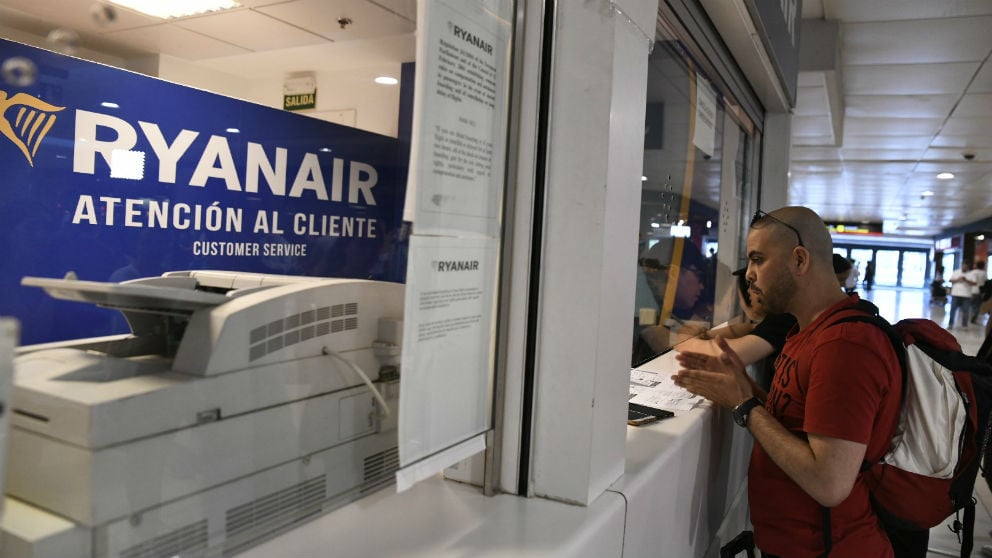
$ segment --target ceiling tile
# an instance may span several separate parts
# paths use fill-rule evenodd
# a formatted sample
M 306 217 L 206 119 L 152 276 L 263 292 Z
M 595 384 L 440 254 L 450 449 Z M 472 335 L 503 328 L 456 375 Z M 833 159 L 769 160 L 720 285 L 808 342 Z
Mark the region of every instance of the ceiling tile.
M 955 178 L 944 182 L 951 184 L 958 184 L 977 179 L 988 174 L 990 168 L 989 163 L 969 161 L 962 160 L 943 162 L 921 161 L 916 170 L 923 176 L 930 176 L 934 177 L 941 172 L 950 172 L 955 174 Z
M 113 21 L 103 22 L 93 17 L 91 10 L 97 3 L 92 1 L 40 0 L 3 0 L 3 12 L 5 21 L 16 14 L 30 17 L 46 24 L 49 29 L 60 27 L 74 30 L 80 33 L 102 33 L 122 30 L 162 23 L 162 20 L 115 6 L 110 7 L 115 15 Z
M 992 65 L 986 62 L 979 71 L 974 80 L 971 84 L 968 90 L 969 93 L 992 93 Z
M 354 71 L 386 67 L 392 69 L 402 62 L 412 62 L 415 58 L 416 39 L 413 33 L 366 41 L 362 40 L 330 43 L 307 47 L 236 55 L 200 61 L 200 65 L 221 72 L 237 68 L 240 76 L 253 79 L 262 79 L 276 77 L 281 80 L 286 73 L 297 71 Z
M 331 2 L 324 0 L 296 0 L 291 2 L 258 8 L 261 12 L 335 41 L 343 41 L 372 38 L 414 32 L 416 23 L 367 0 L 342 0 Z M 337 21 L 341 18 L 349 18 L 352 22 L 343 28 Z
M 893 161 L 915 161 L 919 159 L 922 149 L 878 149 L 870 148 L 842 149 L 840 150 L 842 156 L 845 161 L 865 161 L 870 160 Z
M 797 146 L 793 145 L 789 154 L 792 161 L 807 161 L 830 160 L 838 160 L 840 150 L 835 147 L 818 147 Z
M 417 0 L 369 0 L 370 3 L 378 5 L 412 22 L 416 22 L 416 18 Z
M 959 97 L 957 93 L 938 95 L 849 95 L 845 97 L 845 114 L 849 117 L 889 117 L 912 118 L 934 118 L 945 119 Z
M 903 118 L 853 117 L 849 116 L 845 118 L 844 129 L 845 137 L 858 135 L 863 136 L 928 136 L 932 138 L 938 131 L 943 122 L 943 118 Z
M 845 172 L 853 173 L 858 177 L 889 176 L 896 175 L 901 177 L 913 172 L 917 163 L 914 161 L 905 162 L 891 161 L 887 162 L 871 161 L 849 161 L 844 164 Z
M 169 55 L 188 60 L 199 60 L 249 52 L 245 49 L 180 27 L 167 24 L 159 24 L 152 26 L 112 33 L 108 33 L 107 37 L 122 40 L 150 51 Z
M 960 94 L 971 80 L 978 68 L 979 63 L 949 63 L 947 64 L 917 64 L 847 67 L 844 71 L 844 94 L 849 95 L 897 95 Z
M 842 20 L 846 22 L 888 21 L 894 19 L 893 15 L 898 14 L 898 19 L 927 19 L 985 15 L 992 15 L 992 3 L 984 0 L 964 0 L 937 2 L 930 0 L 829 0 L 824 10 L 826 18 Z
M 842 25 L 842 45 L 845 55 L 843 59 L 845 66 L 933 63 L 976 62 L 984 60 L 992 47 L 992 34 L 988 31 L 992 26 L 992 16 L 977 16 L 973 17 L 920 20 L 907 20 L 872 23 L 851 23 Z
M 250 10 L 242 9 L 180 20 L 174 25 L 253 51 L 259 51 L 291 48 L 325 43 L 327 39 L 258 12 Z
M 955 135 L 980 135 L 992 132 L 992 114 L 986 112 L 986 117 L 974 117 L 966 118 L 954 117 L 949 119 L 941 131 L 942 134 Z
M 929 146 L 931 136 L 847 136 L 845 132 L 845 136 L 842 147 L 846 150 L 856 148 L 909 150 L 919 150 L 920 153 Z
M 922 160 L 931 161 L 951 161 L 955 162 L 964 160 L 963 153 L 967 152 L 975 155 L 973 162 L 992 162 L 992 149 L 988 148 L 983 149 L 971 148 L 948 148 L 932 147 L 923 154 Z M 989 140 L 992 141 L 992 136 Z
M 992 130 L 988 130 L 980 134 L 966 135 L 958 135 L 943 133 L 939 134 L 934 140 L 932 144 L 934 147 L 951 148 L 959 148 L 963 151 L 967 149 L 978 148 L 992 148 Z
M 831 174 L 839 176 L 844 172 L 844 162 L 833 160 L 820 160 L 822 161 L 804 162 L 795 162 L 791 165 L 790 169 L 794 176 L 826 175 Z
M 992 93 L 972 93 L 964 96 L 954 110 L 953 117 L 958 118 L 989 117 L 992 109 Z

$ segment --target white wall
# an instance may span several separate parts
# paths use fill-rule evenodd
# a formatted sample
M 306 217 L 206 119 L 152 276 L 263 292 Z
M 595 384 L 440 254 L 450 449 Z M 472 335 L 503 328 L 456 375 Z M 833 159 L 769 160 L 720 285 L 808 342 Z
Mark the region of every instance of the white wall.
M 293 59 L 294 67 L 311 67 L 317 78 L 317 109 L 297 112 L 313 117 L 354 126 L 361 129 L 397 138 L 400 85 L 387 86 L 374 83 L 373 79 L 381 74 L 400 78 L 401 64 L 384 63 L 375 66 L 340 70 L 321 70 L 321 60 L 312 61 Z M 90 50 L 76 48 L 70 55 L 163 79 L 172 82 L 280 109 L 283 101 L 282 76 L 271 78 L 246 78 L 233 73 L 216 71 L 179 58 L 165 55 L 152 55 L 131 59 L 124 59 Z M 56 50 L 46 38 L 11 29 L 0 25 L 0 36 L 37 47 Z
M 398 112 L 400 85 L 387 86 L 374 83 L 374 78 L 380 75 L 389 75 L 399 79 L 401 64 L 383 64 L 378 66 L 338 71 L 328 71 L 314 70 L 317 83 L 317 109 L 301 111 L 297 113 L 352 126 L 395 138 L 398 133 Z M 160 59 L 158 77 L 171 81 L 276 108 L 282 109 L 283 97 L 283 79 L 250 79 L 206 69 L 176 58 L 162 55 Z M 319 67 L 319 61 L 314 61 L 313 67 Z

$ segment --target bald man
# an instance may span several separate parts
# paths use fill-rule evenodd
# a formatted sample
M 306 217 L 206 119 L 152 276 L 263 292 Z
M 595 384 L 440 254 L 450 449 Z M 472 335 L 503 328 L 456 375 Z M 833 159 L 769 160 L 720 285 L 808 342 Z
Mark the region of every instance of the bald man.
M 756 212 L 747 237 L 748 277 L 751 293 L 769 313 L 790 313 L 798 320 L 775 363 L 775 377 L 767 395 L 748 379 L 740 359 L 722 339 L 717 342 L 725 349 L 720 357 L 685 352 L 677 356 L 682 367 L 672 379 L 679 385 L 733 411 L 734 420 L 755 438 L 749 468 L 749 500 L 756 542 L 765 557 L 814 558 L 828 554 L 833 558 L 894 558 L 893 546 L 870 505 L 868 489 L 858 472 L 863 461 L 880 459 L 889 448 L 890 438 L 898 420 L 902 383 L 899 361 L 885 333 L 875 325 L 859 322 L 833 323 L 858 311 L 852 308 L 860 298 L 840 291 L 832 263 L 832 241 L 821 217 L 806 207 L 787 207 L 768 213 Z M 918 549 L 918 532 L 907 544 Z

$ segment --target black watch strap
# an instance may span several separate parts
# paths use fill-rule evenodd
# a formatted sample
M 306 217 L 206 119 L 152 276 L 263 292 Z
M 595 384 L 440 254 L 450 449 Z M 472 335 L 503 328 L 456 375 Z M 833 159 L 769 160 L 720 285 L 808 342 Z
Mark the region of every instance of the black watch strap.
M 752 397 L 734 408 L 732 412 L 735 423 L 742 427 L 747 428 L 750 411 L 758 406 L 762 406 L 763 402 L 756 397 Z

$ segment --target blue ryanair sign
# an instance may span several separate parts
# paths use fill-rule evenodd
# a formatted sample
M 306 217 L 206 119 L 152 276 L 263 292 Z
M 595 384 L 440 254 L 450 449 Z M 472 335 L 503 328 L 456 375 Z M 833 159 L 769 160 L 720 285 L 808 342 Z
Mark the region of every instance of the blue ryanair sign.
M 30 79 L 0 79 L 0 161 L 6 177 L 0 195 L 0 313 L 21 320 L 23 344 L 125 332 L 126 328 L 116 312 L 51 299 L 39 290 L 19 286 L 22 276 L 61 277 L 72 271 L 82 280 L 117 282 L 182 269 L 208 269 L 404 281 L 406 248 L 401 240 L 403 202 L 409 146 L 396 139 L 270 108 L 0 39 L 0 64 L 13 60 L 30 70 Z

